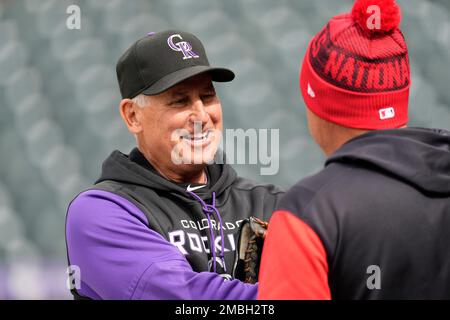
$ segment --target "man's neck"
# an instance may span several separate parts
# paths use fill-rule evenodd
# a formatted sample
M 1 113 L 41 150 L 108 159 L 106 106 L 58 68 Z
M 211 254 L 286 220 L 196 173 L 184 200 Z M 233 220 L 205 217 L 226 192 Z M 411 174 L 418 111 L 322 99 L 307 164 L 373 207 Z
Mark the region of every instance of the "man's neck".
M 346 143 L 350 140 L 365 133 L 369 132 L 369 130 L 354 129 L 347 128 L 340 130 L 334 130 L 326 135 L 333 138 L 328 139 L 326 144 L 322 148 L 327 157 L 329 157 Z
M 138 149 L 140 153 L 159 175 L 170 181 L 177 183 L 186 183 L 207 184 L 207 175 L 205 169 L 206 165 L 180 165 L 173 168 L 166 166 L 161 165 L 161 163 L 157 161 L 153 161 L 151 157 L 147 155 L 139 148 Z
M 175 172 L 168 169 L 164 170 L 161 168 L 155 167 L 155 168 L 159 174 L 168 180 L 177 183 L 184 183 L 207 184 L 207 176 L 204 168 L 201 168 L 194 171 L 184 172 L 186 173 Z

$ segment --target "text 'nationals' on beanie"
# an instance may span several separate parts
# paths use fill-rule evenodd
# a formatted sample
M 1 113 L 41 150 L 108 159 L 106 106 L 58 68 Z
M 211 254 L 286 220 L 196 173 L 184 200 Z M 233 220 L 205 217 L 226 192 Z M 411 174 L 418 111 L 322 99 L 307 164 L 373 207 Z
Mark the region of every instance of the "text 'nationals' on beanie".
M 329 22 L 311 41 L 307 50 L 300 75 L 300 88 L 307 107 L 319 117 L 328 121 L 347 127 L 363 129 L 376 129 L 397 128 L 405 125 L 408 121 L 408 103 L 410 83 L 410 72 L 407 45 L 399 27 L 401 16 L 400 9 L 394 0 L 358 0 L 354 5 L 351 13 L 335 16 Z

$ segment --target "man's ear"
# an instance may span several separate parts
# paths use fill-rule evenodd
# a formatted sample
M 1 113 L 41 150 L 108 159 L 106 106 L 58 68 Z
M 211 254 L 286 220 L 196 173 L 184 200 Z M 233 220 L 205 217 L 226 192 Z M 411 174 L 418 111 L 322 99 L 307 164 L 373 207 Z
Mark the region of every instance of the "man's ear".
M 140 120 L 140 108 L 133 103 L 131 99 L 122 99 L 119 106 L 121 116 L 127 126 L 129 131 L 134 134 L 139 134 L 142 130 L 142 124 Z

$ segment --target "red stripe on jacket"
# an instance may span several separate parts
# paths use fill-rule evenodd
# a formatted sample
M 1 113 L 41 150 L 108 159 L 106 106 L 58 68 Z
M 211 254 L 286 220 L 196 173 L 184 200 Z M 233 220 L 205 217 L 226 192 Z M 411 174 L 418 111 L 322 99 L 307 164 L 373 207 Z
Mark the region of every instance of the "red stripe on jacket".
M 330 289 L 328 283 L 328 266 L 326 252 L 321 240 L 310 226 L 288 211 L 276 211 L 270 221 L 268 231 L 263 250 L 259 279 L 259 286 L 258 299 L 267 300 L 296 299 L 320 300 L 331 299 Z

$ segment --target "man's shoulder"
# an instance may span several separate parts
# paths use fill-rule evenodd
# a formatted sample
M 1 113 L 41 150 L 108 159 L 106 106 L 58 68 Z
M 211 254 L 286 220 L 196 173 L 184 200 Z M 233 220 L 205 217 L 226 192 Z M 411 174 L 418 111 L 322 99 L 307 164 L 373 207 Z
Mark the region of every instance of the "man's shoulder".
M 344 194 L 349 192 L 356 193 L 364 191 L 360 182 L 366 181 L 369 176 L 373 174 L 370 170 L 338 164 L 331 164 L 320 171 L 314 174 L 304 178 L 299 181 L 287 191 L 280 205 L 281 209 L 283 209 L 294 212 L 302 212 L 303 214 L 309 211 L 308 207 L 317 202 L 323 203 L 329 201 L 333 198 L 342 198 Z
M 131 202 L 117 194 L 101 189 L 92 188 L 84 191 L 77 195 L 70 203 L 67 210 L 67 223 L 78 223 L 77 222 L 87 223 L 103 219 L 103 220 L 119 218 L 126 212 L 126 216 L 132 215 L 146 223 L 146 218 L 139 209 Z
M 263 183 L 241 177 L 237 177 L 233 183 L 229 188 L 230 190 L 228 200 L 233 199 L 230 201 L 226 201 L 226 203 L 230 203 L 231 206 L 236 206 L 237 211 L 242 211 L 242 208 L 247 208 L 247 213 L 246 218 L 253 216 L 257 217 L 263 220 L 268 221 L 285 193 L 285 190 L 273 184 L 267 183 Z
M 398 189 L 398 181 L 394 182 L 395 178 L 387 175 L 375 168 L 362 166 L 356 166 L 338 163 L 332 163 L 317 173 L 301 180 L 287 191 L 280 204 L 280 209 L 291 212 L 307 220 L 309 216 L 315 216 L 319 215 L 338 214 L 341 212 L 348 212 L 356 208 L 366 207 L 368 201 L 378 195 L 391 192 Z
M 246 192 L 259 192 L 268 194 L 279 195 L 284 194 L 286 191 L 282 188 L 273 184 L 260 182 L 250 179 L 245 178 L 238 176 L 231 186 L 234 189 Z

